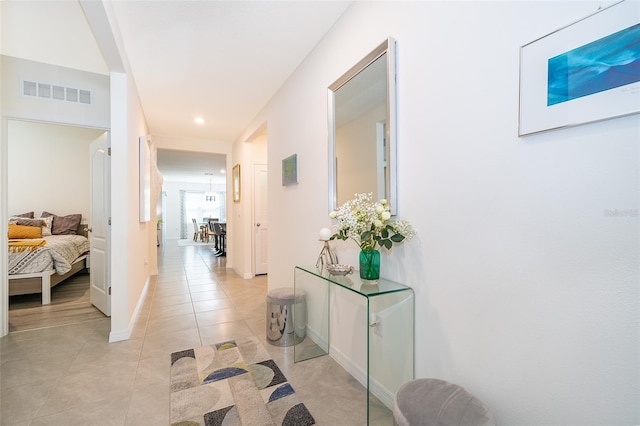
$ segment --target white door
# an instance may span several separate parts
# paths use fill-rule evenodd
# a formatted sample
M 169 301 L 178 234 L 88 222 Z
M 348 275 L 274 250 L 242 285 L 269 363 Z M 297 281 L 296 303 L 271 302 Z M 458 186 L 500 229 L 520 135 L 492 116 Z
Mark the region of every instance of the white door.
M 268 252 L 267 248 L 268 244 L 267 187 L 267 165 L 254 165 L 254 219 L 255 223 L 254 230 L 254 275 L 268 274 Z
M 106 315 L 110 316 L 111 301 L 110 292 L 109 260 L 110 214 L 110 156 L 108 151 L 110 143 L 109 132 L 106 132 L 90 144 L 90 211 L 89 236 L 91 248 L 90 253 L 90 302 Z

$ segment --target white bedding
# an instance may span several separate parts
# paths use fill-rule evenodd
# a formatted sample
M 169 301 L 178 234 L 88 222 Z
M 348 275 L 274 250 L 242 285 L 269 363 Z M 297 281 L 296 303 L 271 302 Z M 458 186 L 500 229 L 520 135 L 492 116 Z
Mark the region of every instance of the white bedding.
M 71 270 L 72 264 L 75 260 L 90 249 L 89 241 L 86 237 L 79 235 L 55 235 L 43 237 L 46 241 L 46 246 L 39 247 L 32 251 L 27 250 L 22 252 L 15 253 L 9 251 L 8 260 L 8 275 L 35 273 L 51 270 L 55 270 L 57 274 L 65 274 Z

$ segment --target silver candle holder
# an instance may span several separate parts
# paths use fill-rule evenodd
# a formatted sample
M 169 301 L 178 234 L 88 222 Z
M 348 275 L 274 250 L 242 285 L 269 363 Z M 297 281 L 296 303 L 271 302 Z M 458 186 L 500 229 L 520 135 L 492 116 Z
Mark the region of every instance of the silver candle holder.
M 337 254 L 333 251 L 329 245 L 329 241 L 331 236 L 331 231 L 327 228 L 321 228 L 319 235 L 319 240 L 324 242 L 323 247 L 318 257 L 316 264 L 316 268 L 321 268 L 327 265 L 334 265 L 339 263 L 338 260 Z

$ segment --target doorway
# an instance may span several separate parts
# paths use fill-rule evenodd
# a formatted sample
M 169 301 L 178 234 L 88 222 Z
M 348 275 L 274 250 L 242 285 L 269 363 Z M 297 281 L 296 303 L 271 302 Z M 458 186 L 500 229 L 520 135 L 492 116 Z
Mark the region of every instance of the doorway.
M 82 214 L 82 223 L 88 223 L 90 186 L 89 144 L 100 135 L 105 133 L 105 129 L 99 129 L 13 119 L 8 119 L 7 124 L 7 203 L 9 215 L 32 211 L 37 218 L 45 211 L 60 215 L 75 213 Z M 89 301 L 89 269 L 84 269 L 55 286 L 51 291 L 51 305 L 41 305 L 41 293 L 12 296 L 8 296 L 8 331 L 19 331 L 87 321 L 105 317 Z
M 254 164 L 254 221 L 255 225 L 254 232 L 254 275 L 263 275 L 268 273 L 268 183 L 268 167 L 264 164 Z
M 246 265 L 251 270 L 249 276 L 264 275 L 268 274 L 268 231 L 269 227 L 268 208 L 268 123 L 261 124 L 246 141 L 250 147 L 252 169 L 250 171 L 251 178 L 245 181 L 250 182 L 251 206 L 251 219 L 243 221 L 242 226 L 251 236 L 251 251 L 246 250 L 242 252 L 247 254 Z
M 218 153 L 175 150 L 158 148 L 157 153 L 157 167 L 162 176 L 162 202 L 157 211 L 162 230 L 162 240 L 166 241 L 173 240 L 188 242 L 193 240 L 194 234 L 194 218 L 198 228 L 210 219 L 216 219 L 221 223 L 226 222 L 227 216 L 226 178 L 227 160 L 227 153 Z

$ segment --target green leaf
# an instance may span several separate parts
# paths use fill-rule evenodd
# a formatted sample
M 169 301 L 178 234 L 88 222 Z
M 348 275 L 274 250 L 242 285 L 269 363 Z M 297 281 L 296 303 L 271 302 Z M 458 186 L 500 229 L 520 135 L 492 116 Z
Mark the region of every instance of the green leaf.
M 385 239 L 389 237 L 389 234 L 386 228 L 384 228 L 383 230 L 382 228 L 381 234 L 384 239 L 385 237 Z
M 402 242 L 405 238 L 403 235 L 398 233 L 392 236 L 391 239 L 393 242 L 398 243 Z

